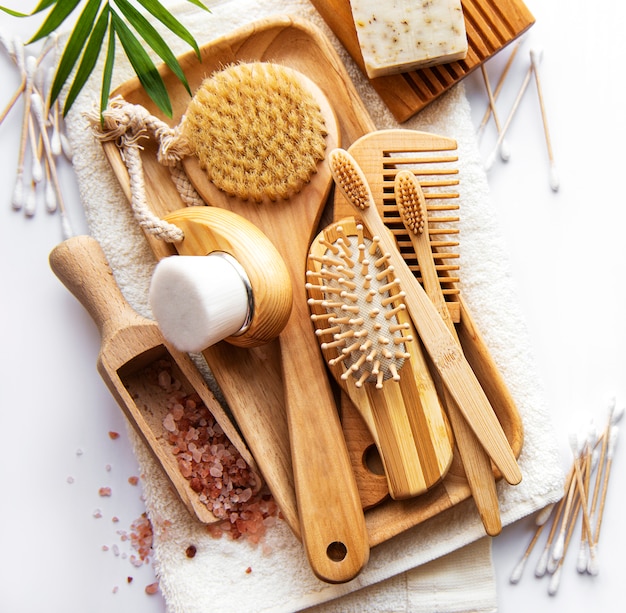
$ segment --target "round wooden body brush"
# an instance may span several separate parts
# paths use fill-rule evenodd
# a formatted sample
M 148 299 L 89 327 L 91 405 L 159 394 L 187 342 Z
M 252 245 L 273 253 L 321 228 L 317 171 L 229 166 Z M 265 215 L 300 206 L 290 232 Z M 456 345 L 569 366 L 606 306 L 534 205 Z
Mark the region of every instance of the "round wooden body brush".
M 313 571 L 319 578 L 328 582 L 345 582 L 355 577 L 369 559 L 369 546 L 363 511 L 326 369 L 313 335 L 303 280 L 308 250 L 330 191 L 332 176 L 324 161 L 326 153 L 339 143 L 339 130 L 334 113 L 320 89 L 300 73 L 284 66 L 258 62 L 234 65 L 209 77 L 196 93 L 181 123 L 179 147 L 187 154 L 183 161 L 185 169 L 196 190 L 208 204 L 241 215 L 265 233 L 285 262 L 292 282 L 293 304 L 289 320 L 279 336 L 282 374 L 301 536 Z

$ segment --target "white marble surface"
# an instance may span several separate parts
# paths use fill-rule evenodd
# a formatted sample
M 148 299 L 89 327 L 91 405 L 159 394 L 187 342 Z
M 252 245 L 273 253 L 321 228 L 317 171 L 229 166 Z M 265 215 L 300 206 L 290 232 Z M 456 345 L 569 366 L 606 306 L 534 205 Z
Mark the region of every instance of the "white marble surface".
M 10 198 L 14 180 L 21 108 L 16 108 L 0 128 L 0 226 L 3 230 L 0 264 L 2 280 L 0 361 L 3 383 L 0 393 L 0 483 L 0 610 L 15 613 L 47 610 L 74 613 L 106 611 L 156 613 L 166 610 L 160 596 L 146 596 L 143 588 L 155 579 L 150 563 L 136 569 L 129 560 L 131 548 L 120 536 L 143 511 L 140 489 L 126 482 L 137 470 L 122 415 L 95 370 L 100 337 L 88 315 L 48 269 L 48 252 L 61 240 L 59 217 L 40 208 L 32 219 L 11 209 Z M 626 128 L 623 111 L 621 58 L 626 57 L 626 43 L 621 32 L 626 10 L 618 1 L 600 0 L 591 12 L 582 0 L 546 2 L 527 0 L 537 20 L 519 52 L 497 105 L 504 122 L 527 68 L 530 48 L 543 49 L 542 85 L 561 188 L 556 194 L 549 187 L 549 167 L 535 83 L 531 83 L 506 137 L 512 154 L 508 163 L 497 161 L 488 175 L 543 385 L 558 430 L 564 468 L 570 465 L 569 435 L 594 418 L 602 419 L 612 395 L 622 407 L 626 401 L 624 292 L 623 281 L 626 244 L 620 235 L 626 220 L 620 181 L 623 171 Z M 618 444 L 598 554 L 600 573 L 595 577 L 578 575 L 576 567 L 578 529 L 566 560 L 558 595 L 548 596 L 546 580 L 532 577 L 541 546 L 535 550 L 520 584 L 510 585 L 509 576 L 535 530 L 530 518 L 506 529 L 494 540 L 493 557 L 497 575 L 499 610 L 503 613 L 558 610 L 576 613 L 590 610 L 610 610 L 622 593 L 621 552 L 626 548 L 620 510 L 624 500 L 625 454 Z M 77 233 L 87 231 L 69 165 L 62 166 L 61 177 L 72 224 Z M 479 71 L 465 81 L 476 125 L 480 122 L 487 100 Z M 0 54 L 0 107 L 5 104 L 20 81 L 5 55 Z M 33 20 L 21 21 L 0 14 L 1 29 L 26 38 L 33 30 Z M 508 55 L 507 50 L 487 65 L 494 86 Z M 490 122 L 480 145 L 486 159 L 492 149 L 496 132 Z M 97 490 L 105 485 L 113 488 L 111 497 L 101 498 Z M 120 432 L 120 439 L 110 440 L 109 431 Z

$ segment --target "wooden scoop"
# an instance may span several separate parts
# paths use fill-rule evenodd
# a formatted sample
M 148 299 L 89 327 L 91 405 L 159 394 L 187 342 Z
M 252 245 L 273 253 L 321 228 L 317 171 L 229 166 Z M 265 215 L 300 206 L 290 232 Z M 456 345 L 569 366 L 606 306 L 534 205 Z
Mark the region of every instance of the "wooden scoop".
M 156 323 L 137 314 L 125 300 L 116 283 L 113 274 L 97 241 L 89 236 L 78 236 L 65 241 L 53 249 L 49 257 L 52 270 L 88 311 L 99 328 L 102 341 L 97 363 L 98 371 L 123 411 L 162 467 L 183 503 L 202 523 L 213 523 L 219 521 L 191 488 L 188 480 L 183 477 L 166 436 L 163 420 L 168 412 L 167 401 L 168 393 L 150 381 L 146 371 L 152 366 L 162 370 L 161 364 L 164 360 L 171 364 L 172 374 L 181 384 L 186 393 L 196 392 L 213 415 L 231 442 L 256 474 L 256 489 L 260 489 L 261 481 L 253 459 L 244 443 L 188 356 L 166 345 Z
M 196 189 L 207 203 L 237 213 L 259 227 L 272 242 L 288 267 L 292 279 L 293 303 L 291 315 L 279 338 L 282 372 L 296 494 L 302 539 L 313 571 L 320 578 L 328 582 L 345 582 L 357 575 L 369 558 L 368 537 L 358 491 L 342 431 L 335 402 L 324 363 L 312 331 L 304 282 L 308 248 L 318 224 L 331 187 L 331 175 L 326 164 L 320 163 L 316 172 L 305 186 L 286 200 L 256 202 L 228 195 L 210 182 L 194 156 L 184 160 L 185 169 Z M 302 85 L 312 94 L 319 105 L 326 124 L 326 151 L 330 151 L 339 141 L 338 126 L 332 109 L 320 89 L 303 75 L 299 75 Z

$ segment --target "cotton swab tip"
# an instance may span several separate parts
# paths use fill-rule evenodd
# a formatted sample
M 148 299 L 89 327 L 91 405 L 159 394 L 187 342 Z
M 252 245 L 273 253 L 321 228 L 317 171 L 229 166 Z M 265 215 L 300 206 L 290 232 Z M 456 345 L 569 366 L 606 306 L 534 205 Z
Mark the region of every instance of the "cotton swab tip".
M 597 576 L 599 573 L 599 566 L 595 549 L 595 546 L 593 546 L 590 551 L 590 555 L 588 561 L 587 572 L 592 576 Z
M 21 210 L 24 205 L 24 194 L 23 173 L 18 172 L 15 183 L 13 191 L 11 200 L 12 208 L 17 211 Z
M 564 542 L 565 538 L 563 533 L 559 534 L 559 535 L 554 543 L 552 551 L 551 559 L 557 562 L 562 559 L 564 551 Z
M 535 573 L 534 573 L 537 578 L 540 578 L 544 576 L 546 572 L 549 555 L 549 549 L 545 548 L 542 553 L 538 561 L 535 569 Z
M 543 48 L 535 48 L 530 50 L 529 54 L 530 54 L 531 63 L 533 64 L 533 68 L 537 69 L 537 67 L 541 62 L 543 58 Z
M 519 583 L 523 573 L 526 564 L 527 558 L 525 555 L 517 564 L 513 570 L 510 576 L 509 581 L 511 584 L 515 584 Z
M 611 423 L 613 424 L 617 424 L 622 418 L 624 414 L 625 408 L 623 405 L 622 407 L 612 412 L 611 419 Z
M 552 163 L 550 167 L 550 179 L 549 181 L 551 189 L 555 192 L 558 192 L 560 188 L 560 181 L 559 176 L 554 163 Z
M 560 586 L 561 574 L 561 570 L 562 566 L 559 565 L 555 570 L 550 579 L 548 590 L 548 595 L 552 596 L 556 595 Z
M 577 560 L 576 568 L 578 573 L 583 574 L 587 573 L 588 563 L 588 559 L 586 545 L 584 541 L 581 541 L 579 550 Z
M 507 141 L 503 139 L 500 145 L 499 154 L 500 152 L 500 157 L 502 161 L 507 162 L 510 160 L 511 154 L 510 148 Z

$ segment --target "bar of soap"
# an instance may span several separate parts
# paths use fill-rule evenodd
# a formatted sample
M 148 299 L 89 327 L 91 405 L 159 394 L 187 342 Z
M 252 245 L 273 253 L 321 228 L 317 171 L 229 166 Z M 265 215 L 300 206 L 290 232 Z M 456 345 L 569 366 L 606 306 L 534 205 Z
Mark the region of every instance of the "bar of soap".
M 465 59 L 468 47 L 461 0 L 350 0 L 357 35 L 368 77 L 373 78 L 415 70 L 435 65 Z

